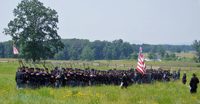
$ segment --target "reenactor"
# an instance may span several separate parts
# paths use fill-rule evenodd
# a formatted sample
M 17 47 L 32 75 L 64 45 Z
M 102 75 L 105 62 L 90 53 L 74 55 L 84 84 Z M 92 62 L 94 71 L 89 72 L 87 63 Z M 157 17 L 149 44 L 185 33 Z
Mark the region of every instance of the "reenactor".
M 151 69 L 148 74 L 148 83 L 151 84 L 153 79 L 153 74 Z
M 51 75 L 50 74 L 47 67 L 46 69 L 45 67 L 45 86 L 48 87 L 49 87 L 49 83 Z
M 41 74 L 40 86 L 45 86 L 45 85 L 46 79 L 45 81 L 46 75 L 43 68 L 41 70 L 40 76 Z
M 161 71 L 158 71 L 157 77 L 158 75 L 157 79 L 158 81 L 162 81 L 163 79 L 163 77 Z
M 72 68 L 70 71 L 70 85 L 73 87 L 75 87 L 75 79 L 74 70 Z
M 180 77 L 180 68 L 177 73 L 177 78 L 179 81 Z
M 173 71 L 172 75 L 172 79 L 174 82 L 177 78 L 177 76 L 176 71 Z
M 23 83 L 23 75 L 22 68 L 19 67 L 17 72 L 16 73 L 15 82 L 16 80 L 17 85 L 16 89 L 18 90 L 19 88 L 23 88 L 22 81 Z
M 134 83 L 138 84 L 139 80 L 138 72 L 136 71 L 135 70 L 134 77 Z
M 192 74 L 193 77 L 191 78 L 190 85 L 190 92 L 192 93 L 196 93 L 197 92 L 196 88 L 197 90 L 197 85 L 199 82 L 199 80 L 193 72 L 193 76 Z
M 25 66 L 22 66 L 22 72 L 25 72 Z
M 89 75 L 86 70 L 84 73 L 84 86 L 88 86 L 89 84 Z
M 89 77 L 90 77 L 90 78 L 89 82 L 90 86 L 94 86 L 95 84 L 96 77 L 94 73 L 94 69 L 91 69 L 91 73 Z
M 39 88 L 40 87 L 41 77 L 40 69 L 38 68 L 36 68 L 35 74 L 36 80 L 35 87 Z
M 101 71 L 98 78 L 99 84 L 101 84 L 102 86 L 103 82 L 103 71 Z
M 83 80 L 84 81 L 83 71 L 82 69 L 79 74 L 80 78 L 80 86 L 84 86 L 83 82 L 84 84 Z
M 24 86 L 27 87 L 28 87 L 29 83 L 29 72 L 30 72 L 28 67 L 24 68 L 26 69 L 24 73 L 23 72 L 24 78 L 23 77 Z
M 67 80 L 67 73 L 65 69 L 66 68 L 62 68 L 61 78 L 62 84 L 62 86 L 66 86 Z
M 187 80 L 186 79 L 186 72 L 182 73 L 184 74 L 182 79 L 182 83 L 185 84 Z
M 50 75 L 49 85 L 50 87 L 54 87 L 55 85 L 55 77 L 53 73 L 54 73 L 54 70 L 51 70 Z
M 30 68 L 29 78 L 28 82 L 29 80 L 29 85 L 27 85 L 31 88 L 34 88 L 34 84 L 36 84 L 36 79 L 34 71 L 34 68 Z
M 60 71 L 58 70 L 55 76 L 55 86 L 56 88 L 60 88 L 61 86 L 61 78 Z
M 124 73 L 122 79 L 121 84 L 121 88 L 125 87 L 125 89 L 127 89 L 128 83 L 128 78 L 126 74 L 127 73 Z
M 80 80 L 81 76 L 80 73 L 80 69 L 76 70 L 76 76 L 75 81 L 77 86 L 80 86 Z
M 66 85 L 69 86 L 70 86 L 70 74 L 67 70 L 66 81 Z

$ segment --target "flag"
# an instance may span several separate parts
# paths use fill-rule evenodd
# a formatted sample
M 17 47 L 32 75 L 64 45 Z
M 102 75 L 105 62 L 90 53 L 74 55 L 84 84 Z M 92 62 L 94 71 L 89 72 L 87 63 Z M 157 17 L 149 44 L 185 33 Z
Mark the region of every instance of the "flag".
M 146 67 L 144 58 L 142 52 L 142 48 L 140 47 L 138 60 L 137 69 L 142 75 L 146 73 Z
M 14 44 L 13 47 L 13 54 L 19 54 L 18 50 Z

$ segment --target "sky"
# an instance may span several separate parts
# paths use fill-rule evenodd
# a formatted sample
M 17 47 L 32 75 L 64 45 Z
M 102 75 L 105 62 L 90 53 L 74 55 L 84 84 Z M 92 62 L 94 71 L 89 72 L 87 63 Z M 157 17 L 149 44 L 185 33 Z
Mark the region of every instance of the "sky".
M 158 44 L 187 45 L 191 45 L 194 40 L 200 40 L 200 0 L 39 0 L 47 7 L 54 9 L 58 12 L 59 18 L 58 28 L 59 27 L 58 33 L 62 38 L 67 39 L 75 38 L 82 39 L 89 39 L 90 41 L 99 40 L 103 40 L 112 41 L 118 39 L 122 39 L 127 42 L 131 43 L 140 44 L 144 43 L 149 44 Z M 0 42 L 11 40 L 12 38 L 3 34 L 3 29 L 6 28 L 9 21 L 14 19 L 13 11 L 21 0 L 0 0 L 1 5 L 0 8 Z

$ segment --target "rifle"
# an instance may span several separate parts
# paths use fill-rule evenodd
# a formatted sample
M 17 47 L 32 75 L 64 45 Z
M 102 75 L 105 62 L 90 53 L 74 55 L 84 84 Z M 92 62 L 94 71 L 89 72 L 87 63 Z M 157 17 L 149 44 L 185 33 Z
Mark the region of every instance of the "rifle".
M 29 66 L 32 67 L 31 63 L 30 62 L 29 60 Z
M 65 67 L 68 68 L 66 64 L 65 62 Z
M 40 62 L 38 62 L 40 66 L 40 68 L 42 68 Z
M 46 68 L 45 64 L 45 60 L 44 59 L 44 64 L 42 64 L 44 68 Z

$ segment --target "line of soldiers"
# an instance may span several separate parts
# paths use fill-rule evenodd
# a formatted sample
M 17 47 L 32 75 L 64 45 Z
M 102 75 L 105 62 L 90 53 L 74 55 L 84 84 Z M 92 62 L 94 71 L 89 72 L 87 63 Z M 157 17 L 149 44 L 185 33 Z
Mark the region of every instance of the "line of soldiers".
M 136 70 L 138 69 L 123 70 L 111 69 L 107 71 L 103 71 L 87 68 L 85 70 L 68 68 L 63 68 L 59 70 L 56 66 L 55 69 L 49 71 L 48 68 L 42 69 L 44 68 L 30 68 L 26 67 L 22 66 L 24 67 L 19 67 L 17 72 L 16 73 L 16 78 L 15 78 L 17 85 L 17 89 L 19 88 L 23 88 L 27 87 L 32 88 L 37 88 L 42 86 L 59 88 L 62 86 L 73 86 L 71 87 L 80 86 L 85 86 L 104 85 L 102 84 L 109 85 L 119 85 L 124 81 L 128 83 L 128 85 L 132 85 L 133 83 L 137 84 L 148 83 L 153 83 L 153 81 L 162 81 L 167 82 L 171 79 L 174 81 L 178 79 L 180 79 L 180 69 L 176 74 L 176 71 L 173 71 L 173 73 L 170 73 L 170 70 L 164 70 L 160 69 L 156 70 L 151 69 L 147 69 L 145 74 L 143 75 Z M 125 76 L 125 81 L 124 78 L 124 74 Z

